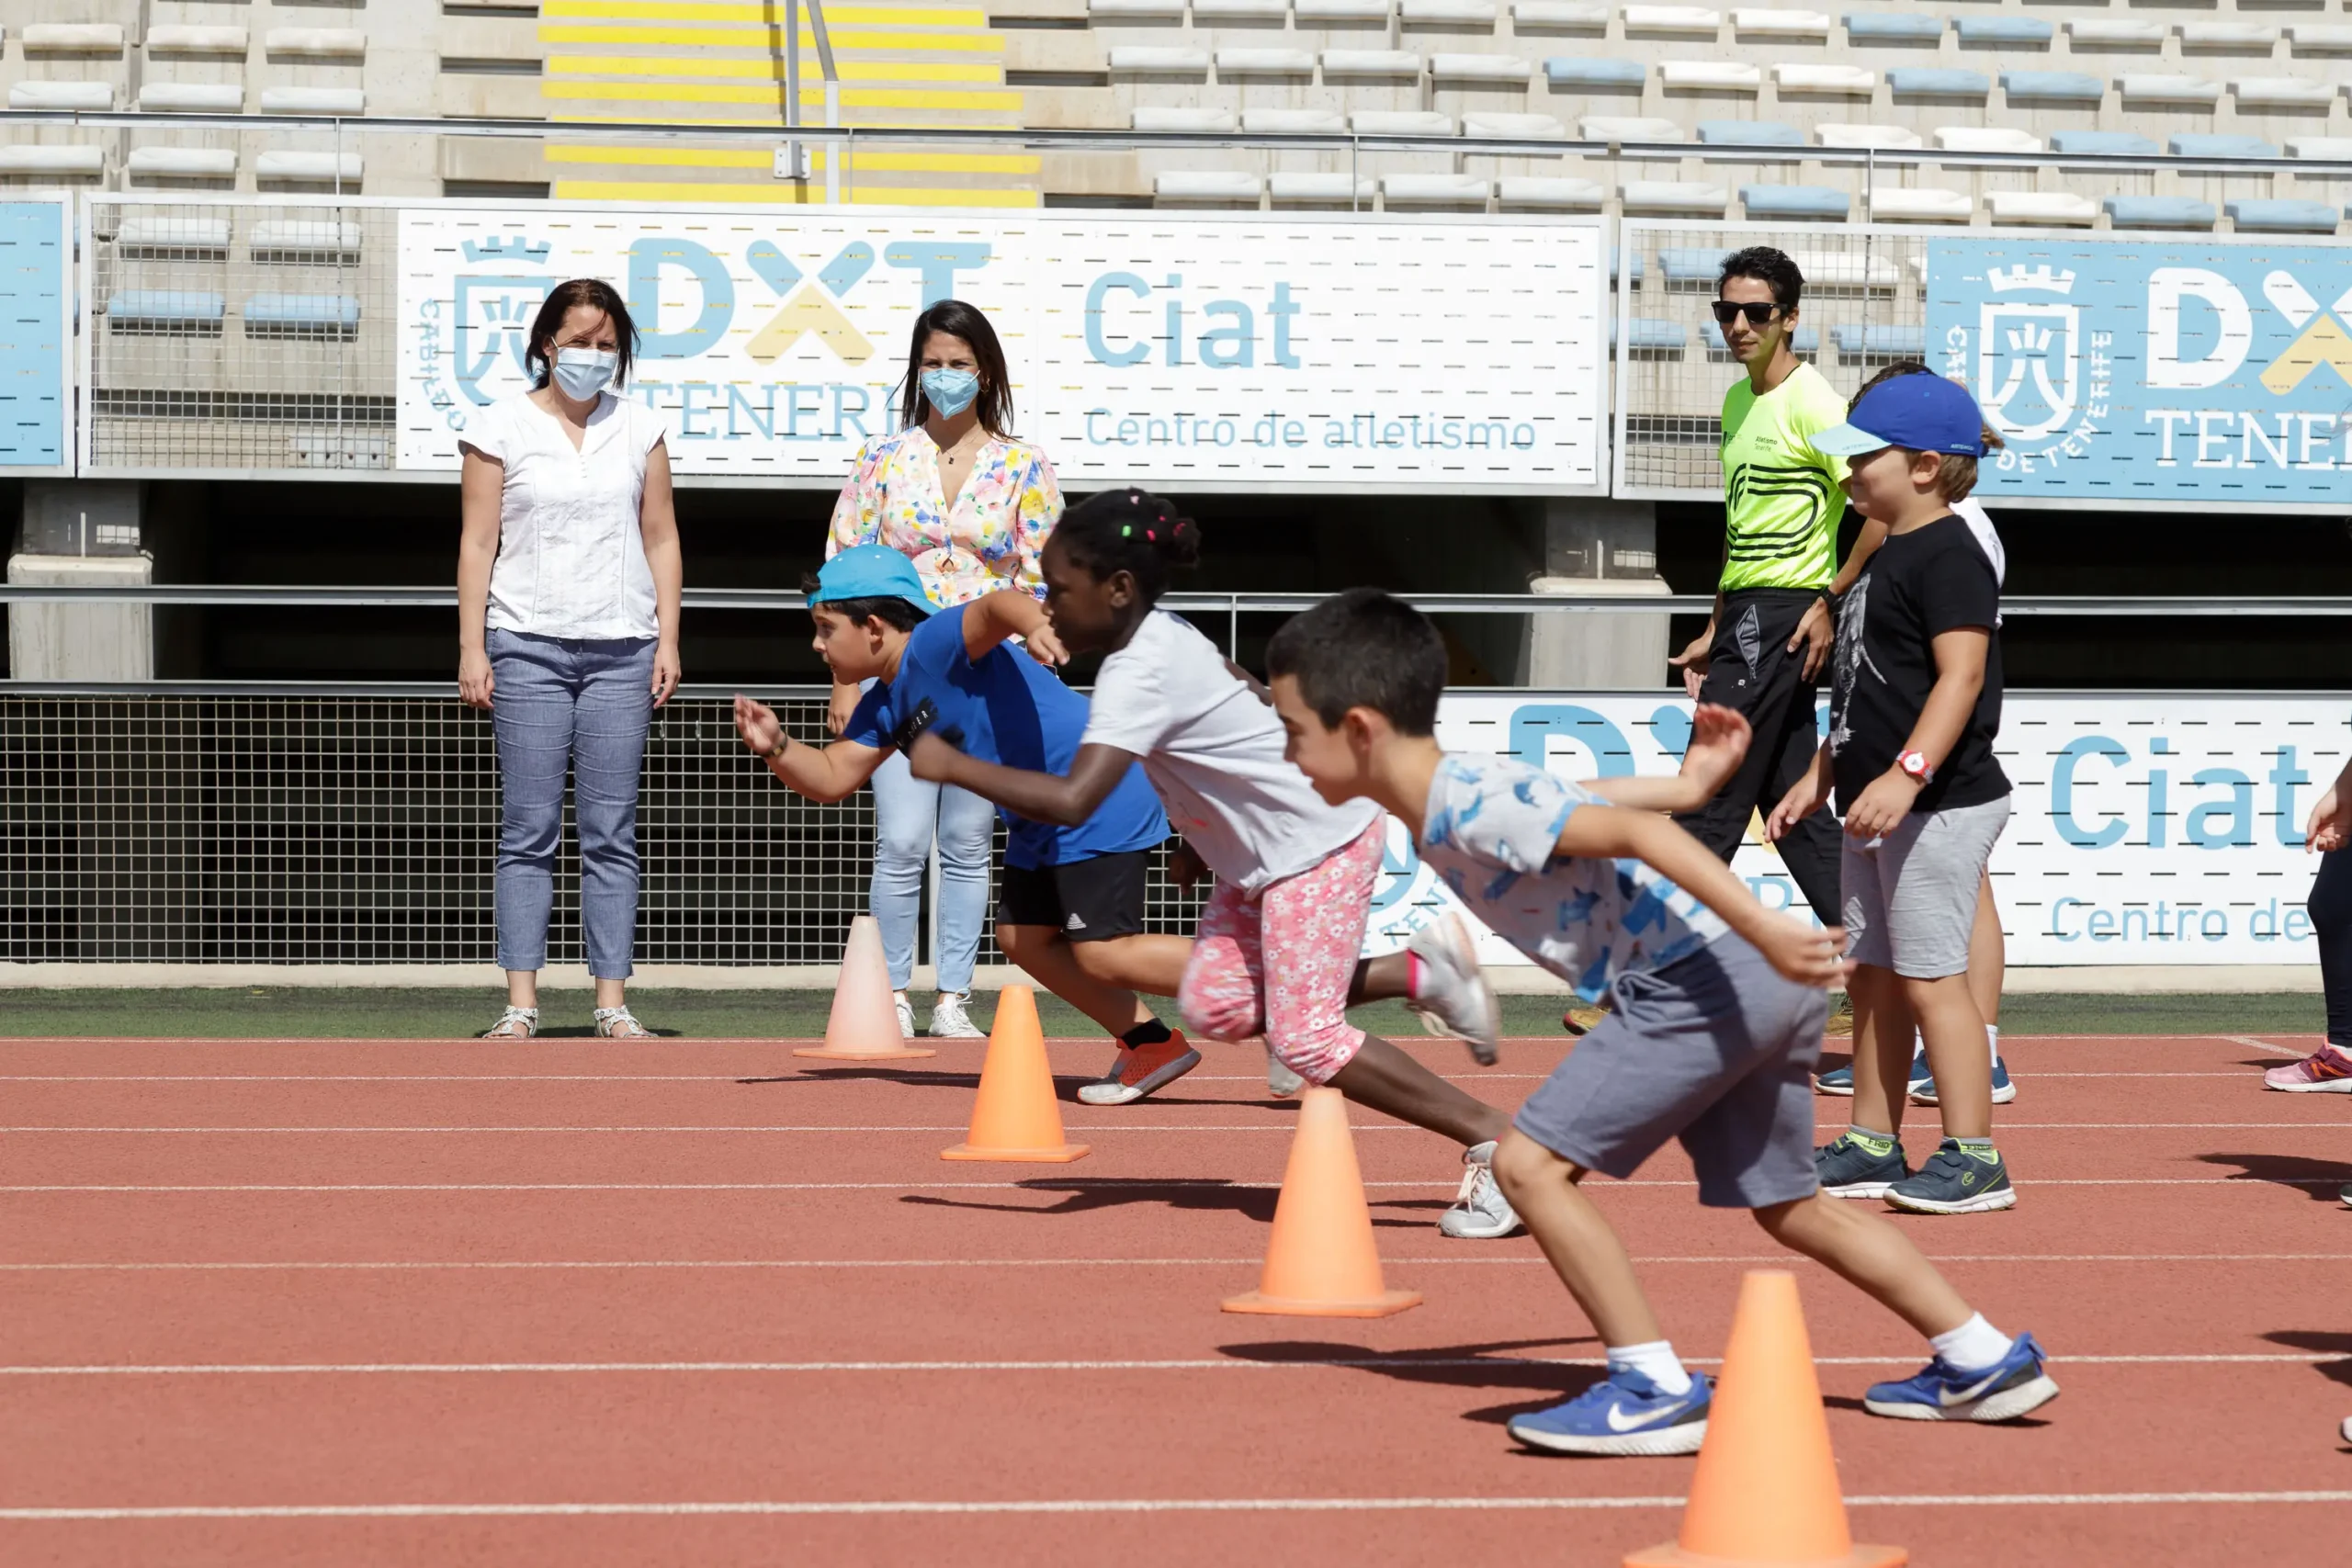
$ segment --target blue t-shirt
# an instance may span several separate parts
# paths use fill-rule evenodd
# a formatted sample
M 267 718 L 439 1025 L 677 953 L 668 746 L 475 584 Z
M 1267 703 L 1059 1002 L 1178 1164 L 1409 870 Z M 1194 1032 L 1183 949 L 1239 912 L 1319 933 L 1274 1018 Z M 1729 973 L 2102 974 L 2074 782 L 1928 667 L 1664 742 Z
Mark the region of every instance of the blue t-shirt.
M 1623 974 L 1657 970 L 1702 948 L 1729 930 L 1721 919 L 1641 861 L 1584 858 L 1556 854 L 1558 835 L 1578 805 L 1608 803 L 1568 781 L 1515 761 L 1448 755 L 1435 771 L 1419 838 L 1419 852 L 1461 902 L 1485 924 L 1544 967 L 1567 980 L 1584 1000 L 1596 1002 Z
M 843 739 L 886 749 L 899 722 L 928 698 L 936 709 L 933 729 L 961 731 L 954 743 L 967 755 L 1012 768 L 1066 775 L 1072 764 L 1089 718 L 1089 702 L 1033 659 L 1001 645 L 975 662 L 967 654 L 963 630 L 965 607 L 935 613 L 911 631 L 894 682 L 876 682 L 861 700 L 843 732 Z M 1156 846 L 1170 835 L 1158 797 L 1139 765 L 1132 766 L 1088 821 L 1071 829 L 1038 823 L 999 809 L 1009 829 L 1006 864 L 1022 868 L 1056 865 Z

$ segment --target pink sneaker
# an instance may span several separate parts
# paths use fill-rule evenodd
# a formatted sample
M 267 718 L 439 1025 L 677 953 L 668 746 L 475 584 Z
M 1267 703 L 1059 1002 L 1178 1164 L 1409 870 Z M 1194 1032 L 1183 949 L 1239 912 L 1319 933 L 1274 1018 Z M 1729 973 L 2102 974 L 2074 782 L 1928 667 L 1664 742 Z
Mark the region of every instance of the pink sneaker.
M 2290 1092 L 2329 1092 L 2352 1093 L 2352 1053 L 2331 1043 L 2325 1043 L 2307 1058 L 2293 1064 L 2267 1069 L 2264 1074 L 2266 1088 Z

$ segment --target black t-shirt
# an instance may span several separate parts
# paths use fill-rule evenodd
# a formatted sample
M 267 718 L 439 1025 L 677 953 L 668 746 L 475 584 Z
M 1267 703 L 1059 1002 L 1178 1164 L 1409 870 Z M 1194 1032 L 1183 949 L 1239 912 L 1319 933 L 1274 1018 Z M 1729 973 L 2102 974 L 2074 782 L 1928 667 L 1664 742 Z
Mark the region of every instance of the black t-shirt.
M 1871 782 L 1888 771 L 1905 746 L 1937 680 L 1932 638 L 1961 627 L 1984 627 L 1989 634 L 1984 684 L 1972 716 L 1929 784 L 1919 792 L 1911 809 L 1921 812 L 1984 804 L 2009 794 L 2010 785 L 1994 755 L 2003 694 L 1998 581 L 1964 520 L 1949 515 L 1917 529 L 1889 536 L 1871 558 L 1841 604 L 1834 660 L 1830 733 L 1838 807 L 1845 813 Z

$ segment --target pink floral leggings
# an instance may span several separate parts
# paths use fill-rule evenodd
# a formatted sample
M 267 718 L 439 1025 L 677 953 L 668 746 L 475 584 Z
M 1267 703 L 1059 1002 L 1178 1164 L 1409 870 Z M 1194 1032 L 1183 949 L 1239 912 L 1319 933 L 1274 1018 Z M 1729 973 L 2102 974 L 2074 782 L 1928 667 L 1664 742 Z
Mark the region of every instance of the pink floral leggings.
M 1245 1040 L 1262 1033 L 1272 1054 L 1311 1084 L 1325 1084 L 1351 1060 L 1366 1036 L 1347 1021 L 1346 1008 L 1382 861 L 1386 818 L 1378 816 L 1359 838 L 1307 870 L 1272 883 L 1253 897 L 1229 883 L 1219 883 L 1203 912 L 1178 1000 L 1188 1028 L 1205 1037 L 1224 1041 Z

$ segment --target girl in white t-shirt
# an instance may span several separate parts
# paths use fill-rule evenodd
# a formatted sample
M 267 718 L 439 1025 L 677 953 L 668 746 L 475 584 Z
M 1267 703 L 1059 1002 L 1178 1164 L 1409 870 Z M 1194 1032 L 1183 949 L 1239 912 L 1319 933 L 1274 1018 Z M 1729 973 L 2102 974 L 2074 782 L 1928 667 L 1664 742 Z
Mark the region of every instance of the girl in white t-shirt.
M 1337 1088 L 1360 1102 L 1457 1140 L 1472 1169 L 1441 1226 L 1451 1235 L 1508 1235 L 1519 1223 L 1485 1171 L 1508 1115 L 1455 1089 L 1396 1046 L 1351 1025 L 1346 1012 L 1352 1003 L 1399 997 L 1468 1042 L 1480 1061 L 1492 1061 L 1498 1015 L 1464 924 L 1451 913 L 1418 933 L 1403 954 L 1363 962 L 1360 952 L 1383 858 L 1385 816 L 1368 802 L 1326 803 L 1285 756 L 1285 733 L 1259 688 L 1189 623 L 1157 608 L 1172 568 L 1197 560 L 1200 530 L 1159 499 L 1136 489 L 1101 493 L 1067 513 L 1042 552 L 1046 615 L 1070 654 L 1103 653 L 1084 738 L 1067 778 L 973 761 L 927 736 L 909 756 L 915 773 L 967 788 L 1023 817 L 1063 823 L 1083 822 L 1138 761 L 1183 841 L 1176 874 L 1187 884 L 1204 867 L 1217 881 L 1202 916 L 1178 998 L 1193 1032 L 1218 1041 L 1264 1036 L 1283 1084 L 1292 1076 Z

